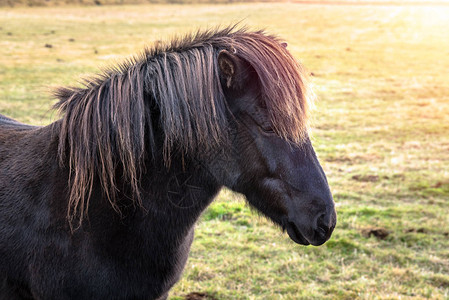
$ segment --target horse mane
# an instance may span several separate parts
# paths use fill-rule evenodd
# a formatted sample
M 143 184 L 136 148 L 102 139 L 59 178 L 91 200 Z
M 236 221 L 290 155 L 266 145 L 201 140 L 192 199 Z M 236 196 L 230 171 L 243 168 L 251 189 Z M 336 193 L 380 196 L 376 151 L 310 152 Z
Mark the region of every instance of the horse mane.
M 67 215 L 71 227 L 76 220 L 79 227 L 87 213 L 94 180 L 99 180 L 106 197 L 116 211 L 120 212 L 117 200 L 117 168 L 121 169 L 123 179 L 130 186 L 134 203 L 142 206 L 139 179 L 144 169 L 144 160 L 152 157 L 158 151 L 162 151 L 165 163 L 168 167 L 174 148 L 186 155 L 205 151 L 226 141 L 228 130 L 226 112 L 227 107 L 221 84 L 217 59 L 219 51 L 226 49 L 249 63 L 255 70 L 260 80 L 261 92 L 275 131 L 284 138 L 298 143 L 307 135 L 308 89 L 302 67 L 285 48 L 277 37 L 268 35 L 261 31 L 252 32 L 232 26 L 222 29 L 201 31 L 163 43 L 158 43 L 147 49 L 141 54 L 93 78 L 86 80 L 83 88 L 63 87 L 57 89 L 54 94 L 60 101 L 54 106 L 63 113 L 60 128 L 58 153 L 61 164 L 70 168 L 70 194 Z M 163 135 L 163 146 L 157 144 L 156 132 Z

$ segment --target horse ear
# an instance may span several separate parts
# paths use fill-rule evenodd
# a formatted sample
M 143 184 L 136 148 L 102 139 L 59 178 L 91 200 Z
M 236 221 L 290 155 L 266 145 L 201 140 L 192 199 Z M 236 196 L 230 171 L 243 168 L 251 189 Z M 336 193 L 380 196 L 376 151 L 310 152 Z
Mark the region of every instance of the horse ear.
M 237 57 L 226 50 L 223 50 L 219 52 L 218 57 L 218 63 L 220 70 L 222 74 L 226 80 L 226 84 L 228 88 L 232 86 L 233 80 L 236 74 L 237 69 L 238 59 Z

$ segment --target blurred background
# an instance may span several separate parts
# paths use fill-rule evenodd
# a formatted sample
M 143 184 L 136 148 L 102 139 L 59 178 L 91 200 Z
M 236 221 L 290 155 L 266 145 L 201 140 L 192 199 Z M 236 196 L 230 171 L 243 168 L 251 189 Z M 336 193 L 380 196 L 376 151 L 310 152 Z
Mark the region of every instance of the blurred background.
M 321 247 L 296 246 L 279 228 L 249 209 L 242 197 L 224 189 L 198 222 L 192 251 L 182 279 L 171 293 L 170 299 L 296 299 L 449 299 L 449 1 L 344 1 L 242 2 L 238 1 L 174 0 L 0 0 L 0 113 L 33 125 L 46 125 L 59 117 L 52 109 L 51 89 L 63 85 L 78 85 L 81 79 L 142 51 L 144 47 L 199 28 L 226 26 L 238 22 L 252 29 L 265 29 L 287 41 L 289 50 L 308 69 L 317 98 L 313 113 L 312 134 L 314 146 L 327 175 L 337 205 L 338 223 L 331 240 Z

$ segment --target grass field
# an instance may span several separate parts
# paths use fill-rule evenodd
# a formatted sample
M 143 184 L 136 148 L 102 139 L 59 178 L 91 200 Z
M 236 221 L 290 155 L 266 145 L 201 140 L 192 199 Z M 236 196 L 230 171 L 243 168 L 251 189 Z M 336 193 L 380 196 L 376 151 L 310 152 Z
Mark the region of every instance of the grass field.
M 54 102 L 49 93 L 52 87 L 77 83 L 81 78 L 143 49 L 144 45 L 201 27 L 230 24 L 239 21 L 253 28 L 264 28 L 283 37 L 289 44 L 289 48 L 313 74 L 313 84 L 318 97 L 314 113 L 313 138 L 315 148 L 326 172 L 337 204 L 338 224 L 330 241 L 320 247 L 304 247 L 295 244 L 268 221 L 249 210 L 242 198 L 225 189 L 199 221 L 190 258 L 182 279 L 171 292 L 171 298 L 180 299 L 192 292 L 202 292 L 216 299 L 449 299 L 449 35 L 449 6 L 379 6 L 268 4 L 199 5 L 186 6 L 172 5 L 29 8 L 4 8 L 0 10 L 0 112 L 24 122 L 41 125 L 47 124 L 58 117 L 50 108 Z

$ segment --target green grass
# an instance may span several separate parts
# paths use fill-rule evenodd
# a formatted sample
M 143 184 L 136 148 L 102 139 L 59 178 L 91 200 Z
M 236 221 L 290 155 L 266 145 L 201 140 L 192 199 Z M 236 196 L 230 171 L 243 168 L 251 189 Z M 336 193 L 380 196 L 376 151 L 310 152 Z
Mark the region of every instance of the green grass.
M 224 190 L 198 223 L 192 251 L 182 279 L 170 294 L 173 299 L 178 299 L 191 292 L 205 292 L 218 299 L 449 299 L 449 69 L 448 6 L 354 6 L 279 4 L 267 4 L 197 5 L 188 6 L 172 5 L 30 8 L 4 8 L 0 10 L 0 112 L 28 123 L 47 124 L 58 117 L 50 108 L 54 102 L 49 93 L 52 87 L 78 83 L 79 79 L 143 49 L 144 45 L 201 27 L 225 25 L 242 20 L 252 28 L 266 27 L 269 32 L 280 34 L 289 44 L 289 48 L 313 74 L 313 85 L 318 96 L 313 121 L 313 143 L 327 175 L 337 204 L 338 224 L 330 241 L 320 247 L 304 247 L 295 244 L 269 221 L 251 211 L 240 196 Z M 389 234 L 383 240 L 365 233 L 377 228 L 384 229 Z

